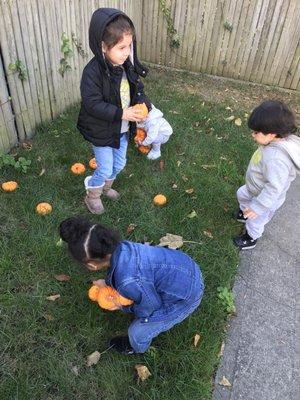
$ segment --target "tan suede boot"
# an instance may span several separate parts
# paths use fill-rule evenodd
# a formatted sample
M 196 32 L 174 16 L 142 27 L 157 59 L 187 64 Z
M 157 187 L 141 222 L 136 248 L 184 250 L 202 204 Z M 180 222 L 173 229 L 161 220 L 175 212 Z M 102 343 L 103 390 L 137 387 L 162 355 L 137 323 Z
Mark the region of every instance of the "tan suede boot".
M 115 180 L 110 180 L 106 181 L 104 186 L 103 189 L 103 194 L 109 198 L 110 199 L 114 200 L 118 200 L 120 196 L 118 192 L 116 190 L 112 189 L 112 185 L 114 181 Z
M 87 194 L 84 200 L 87 207 L 90 212 L 94 214 L 100 214 L 104 213 L 105 210 L 101 200 L 100 197 L 103 191 L 103 187 L 96 187 L 94 188 L 87 188 L 86 191 Z

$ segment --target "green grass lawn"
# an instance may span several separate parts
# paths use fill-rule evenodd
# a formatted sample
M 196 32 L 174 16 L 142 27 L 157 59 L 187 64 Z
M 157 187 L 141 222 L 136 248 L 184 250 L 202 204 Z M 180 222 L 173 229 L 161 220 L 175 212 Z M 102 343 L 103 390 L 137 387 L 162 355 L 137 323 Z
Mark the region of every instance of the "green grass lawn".
M 49 125 L 40 129 L 34 139 L 32 150 L 21 149 L 17 154 L 33 161 L 26 175 L 8 167 L 1 170 L 1 181 L 18 180 L 19 190 L 8 194 L 0 190 L 0 225 L 1 335 L 0 399 L 55 399 L 114 400 L 149 399 L 155 400 L 186 399 L 193 400 L 210 399 L 214 373 L 219 361 L 218 355 L 225 333 L 227 314 L 217 296 L 218 286 L 231 287 L 237 268 L 238 254 L 231 242 L 231 237 L 240 231 L 240 225 L 231 219 L 231 214 L 236 208 L 235 192 L 242 181 L 253 147 L 245 121 L 243 109 L 233 112 L 243 120 L 241 128 L 224 119 L 233 113 L 223 105 L 204 102 L 195 94 L 183 94 L 176 86 L 176 74 L 167 73 L 163 76 L 154 73 L 146 81 L 147 93 L 157 107 L 162 110 L 175 131 L 170 140 L 162 149 L 163 170 L 159 161 L 150 162 L 131 145 L 128 152 L 128 164 L 115 185 L 122 195 L 120 201 L 113 203 L 105 199 L 106 214 L 99 216 L 89 215 L 83 203 L 84 190 L 83 177 L 70 174 L 70 166 L 75 162 L 82 162 L 87 166 L 92 154 L 90 146 L 75 129 L 78 107 L 71 110 Z M 87 299 L 87 291 L 93 279 L 104 277 L 104 273 L 86 273 L 68 255 L 65 245 L 57 247 L 59 223 L 65 218 L 79 214 L 87 216 L 93 221 L 117 227 L 125 240 L 157 242 L 167 233 L 179 234 L 186 240 L 200 243 L 185 243 L 182 249 L 200 264 L 205 280 L 206 289 L 200 308 L 187 320 L 155 339 L 152 348 L 145 355 L 123 356 L 110 351 L 102 354 L 98 364 L 92 367 L 86 367 L 86 357 L 96 350 L 106 351 L 108 339 L 113 335 L 125 332 L 130 322 L 130 316 L 117 312 L 105 312 Z M 143 382 L 136 380 L 135 364 L 145 364 L 151 373 L 150 379 Z M 43 217 L 35 213 L 36 204 L 43 201 L 52 203 L 53 213 Z M 167 205 L 159 209 L 152 204 L 152 199 L 156 193 L 164 193 L 168 199 Z M 54 274 L 69 274 L 71 279 L 66 282 L 56 281 Z M 198 332 L 201 336 L 198 347 L 193 347 L 193 338 Z M 53 303 L 45 298 L 53 294 L 60 294 L 60 298 Z M 127 234 L 128 224 L 137 224 L 135 230 Z M 187 217 L 194 209 L 197 214 L 193 219 Z M 192 188 L 195 193 L 189 194 L 185 191 Z M 43 167 L 46 171 L 40 176 Z

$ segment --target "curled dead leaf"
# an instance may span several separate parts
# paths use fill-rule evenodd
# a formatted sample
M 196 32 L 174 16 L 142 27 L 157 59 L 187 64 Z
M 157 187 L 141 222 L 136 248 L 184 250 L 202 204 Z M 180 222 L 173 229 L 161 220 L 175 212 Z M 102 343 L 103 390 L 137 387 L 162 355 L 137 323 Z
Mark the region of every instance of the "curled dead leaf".
M 165 166 L 165 164 L 164 160 L 160 160 L 159 165 L 160 172 L 161 171 L 163 171 Z
M 174 183 L 172 186 L 173 189 L 177 189 L 178 188 L 177 184 Z
M 139 364 L 135 365 L 135 367 L 138 377 L 141 381 L 144 381 L 148 379 L 151 375 L 151 374 L 149 370 L 146 366 Z
M 191 188 L 184 191 L 188 194 L 193 194 L 195 190 L 193 189 L 195 188 Z
M 60 294 L 54 294 L 56 295 L 51 295 L 45 298 L 48 300 L 51 301 L 55 301 L 60 298 Z
M 49 314 L 45 314 L 44 317 L 47 321 L 53 321 L 54 319 L 53 315 Z
M 234 119 L 236 120 L 234 121 L 237 126 L 241 126 L 242 125 L 242 121 L 241 118 L 236 118 L 238 119 Z
M 177 249 L 183 246 L 183 239 L 181 236 L 168 233 L 167 232 L 166 236 L 162 237 L 160 240 L 159 246 L 167 246 L 171 249 Z
M 203 233 L 204 235 L 210 238 L 213 238 L 213 235 L 211 231 L 209 230 L 204 230 Z
M 219 352 L 218 357 L 222 357 L 224 352 L 225 346 L 225 342 L 222 342 L 221 347 Z
M 178 160 L 177 163 L 177 167 L 179 167 L 182 163 L 182 161 Z
M 196 346 L 197 348 L 197 346 L 199 342 L 201 337 L 200 334 L 195 334 L 193 343 L 195 348 Z
M 189 178 L 184 175 L 183 174 L 182 179 L 183 181 L 187 182 Z
M 226 387 L 230 387 L 232 386 L 228 379 L 227 379 L 224 375 L 222 379 L 219 383 L 219 385 L 225 386 Z
M 61 238 L 56 242 L 56 246 L 61 247 L 63 243 L 63 240 Z
M 224 119 L 227 121 L 233 121 L 235 118 L 235 116 L 233 115 Z
M 191 218 L 195 218 L 197 215 L 196 211 L 194 210 L 193 210 L 186 216 L 191 219 Z
M 137 224 L 135 224 L 131 223 L 127 228 L 127 234 L 129 234 L 133 232 L 137 226 Z
M 77 366 L 73 366 L 72 365 L 71 370 L 77 377 L 79 374 L 79 367 Z
M 88 367 L 92 367 L 90 366 L 97 364 L 100 358 L 100 353 L 97 351 L 94 352 L 88 356 L 87 357 L 87 361 L 86 363 Z
M 46 171 L 45 167 L 44 169 L 43 167 L 41 171 L 39 174 L 39 176 L 45 175 L 44 174 Z
M 65 274 L 57 274 L 59 275 L 54 275 L 54 276 L 56 280 L 61 282 L 68 281 L 70 280 L 70 276 Z

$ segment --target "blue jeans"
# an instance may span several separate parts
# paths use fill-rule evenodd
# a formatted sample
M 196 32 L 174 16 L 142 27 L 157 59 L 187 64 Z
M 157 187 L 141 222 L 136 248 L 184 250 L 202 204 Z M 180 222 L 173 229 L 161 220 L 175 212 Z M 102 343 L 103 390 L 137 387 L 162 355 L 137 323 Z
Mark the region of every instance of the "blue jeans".
M 201 301 L 201 298 L 192 303 L 183 303 L 182 307 L 178 311 L 176 315 L 172 317 L 168 317 L 161 321 L 156 321 L 154 322 L 150 321 L 146 318 L 139 318 L 134 320 L 129 327 L 128 332 L 129 340 L 132 347 L 136 353 L 144 353 L 150 346 L 153 338 L 157 336 L 162 332 L 168 331 L 170 329 L 176 324 L 180 323 L 192 313 L 199 305 Z
M 102 147 L 93 146 L 93 149 L 97 165 L 97 168 L 94 172 L 93 176 L 89 179 L 88 184 L 89 187 L 100 187 L 104 185 L 106 180 L 111 180 L 115 179 L 118 174 L 122 171 L 126 164 L 126 157 L 128 142 L 128 133 L 121 133 L 120 140 L 120 148 L 116 149 L 108 146 Z

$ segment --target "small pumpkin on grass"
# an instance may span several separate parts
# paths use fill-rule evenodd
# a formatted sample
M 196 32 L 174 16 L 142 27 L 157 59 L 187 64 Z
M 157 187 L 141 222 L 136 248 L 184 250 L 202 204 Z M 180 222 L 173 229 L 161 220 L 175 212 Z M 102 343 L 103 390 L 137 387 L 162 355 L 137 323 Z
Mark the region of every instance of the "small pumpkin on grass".
M 46 215 L 51 213 L 52 211 L 52 207 L 49 203 L 45 202 L 41 202 L 43 203 L 39 203 L 36 207 L 36 212 L 41 215 Z
M 99 306 L 104 309 L 109 310 L 115 310 L 117 305 L 121 305 L 126 306 L 133 304 L 133 301 L 122 296 L 113 288 L 109 286 L 101 287 L 94 285 L 88 290 L 88 297 L 93 301 L 98 302 Z
M 140 142 L 143 142 L 147 135 L 144 129 L 138 128 L 137 128 L 135 137 L 134 138 L 135 143 L 138 145 L 138 150 L 143 154 L 147 154 L 150 152 L 151 148 L 151 146 L 149 146 L 139 145 Z
M 146 118 L 148 114 L 148 109 L 145 103 L 140 103 L 142 104 L 137 104 L 133 106 L 134 109 L 140 111 L 140 115 L 142 119 Z
M 153 203 L 158 206 L 162 206 L 166 204 L 167 203 L 167 199 L 165 195 L 161 194 L 156 195 L 153 199 Z
M 74 174 L 79 175 L 83 174 L 84 173 L 86 169 L 84 165 L 85 164 L 80 163 L 76 163 L 71 166 L 71 170 Z
M 18 183 L 14 181 L 8 181 L 3 183 L 2 182 L 1 188 L 2 186 L 3 191 L 10 192 L 11 192 L 17 189 L 18 187 Z
M 89 165 L 90 168 L 95 170 L 97 167 L 96 159 L 94 158 L 92 158 L 91 160 L 90 158 Z

